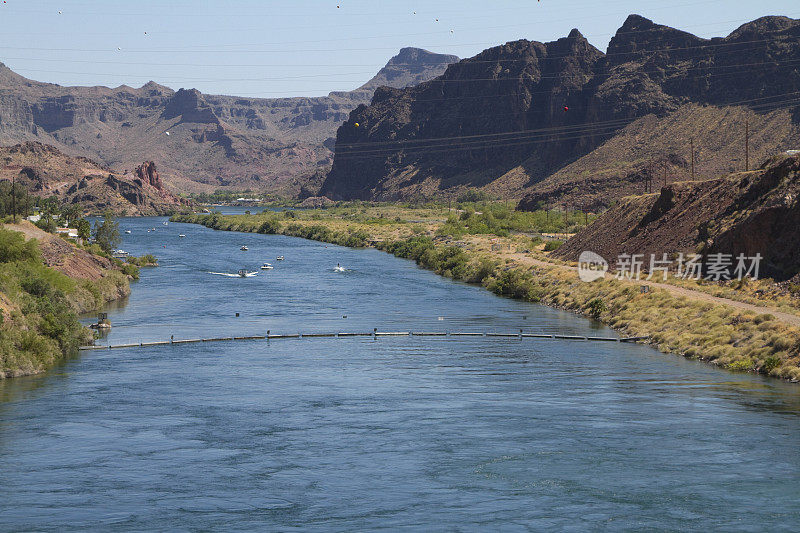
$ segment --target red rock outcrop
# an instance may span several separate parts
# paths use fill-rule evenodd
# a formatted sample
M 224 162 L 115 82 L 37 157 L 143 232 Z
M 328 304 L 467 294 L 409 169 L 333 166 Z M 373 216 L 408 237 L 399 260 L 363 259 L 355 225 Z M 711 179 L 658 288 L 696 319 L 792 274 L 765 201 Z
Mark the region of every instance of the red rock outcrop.
M 163 190 L 163 185 L 156 169 L 155 163 L 151 161 L 147 161 L 138 166 L 135 170 L 136 176 L 145 183 L 149 184 L 159 190 Z

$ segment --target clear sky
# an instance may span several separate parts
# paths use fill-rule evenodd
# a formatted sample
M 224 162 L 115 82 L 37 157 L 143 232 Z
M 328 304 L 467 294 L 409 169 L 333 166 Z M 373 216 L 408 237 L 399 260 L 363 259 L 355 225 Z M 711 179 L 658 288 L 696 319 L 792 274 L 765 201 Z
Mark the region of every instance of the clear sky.
M 401 48 L 409 45 L 468 58 L 488 47 L 522 38 L 547 42 L 566 35 L 576 26 L 601 51 L 629 13 L 635 13 L 703 37 L 724 36 L 743 23 L 765 15 L 783 15 L 800 18 L 799 0 L 683 0 L 663 1 L 641 0 L 383 0 L 135 0 L 121 1 L 7 0 L 0 5 L 0 61 L 28 78 L 65 85 L 141 86 L 151 79 L 175 89 L 193 87 L 207 93 L 263 97 L 324 95 L 333 90 L 350 90 L 364 83 Z

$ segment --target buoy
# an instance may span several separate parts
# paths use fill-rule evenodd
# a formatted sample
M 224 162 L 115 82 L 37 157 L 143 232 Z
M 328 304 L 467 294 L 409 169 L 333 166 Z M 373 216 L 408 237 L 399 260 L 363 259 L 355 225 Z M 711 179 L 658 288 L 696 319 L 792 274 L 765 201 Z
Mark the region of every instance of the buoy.
M 356 122 L 354 125 L 357 129 L 360 125 L 360 124 Z
M 564 108 L 563 108 L 566 113 L 569 109 L 568 106 L 564 106 Z

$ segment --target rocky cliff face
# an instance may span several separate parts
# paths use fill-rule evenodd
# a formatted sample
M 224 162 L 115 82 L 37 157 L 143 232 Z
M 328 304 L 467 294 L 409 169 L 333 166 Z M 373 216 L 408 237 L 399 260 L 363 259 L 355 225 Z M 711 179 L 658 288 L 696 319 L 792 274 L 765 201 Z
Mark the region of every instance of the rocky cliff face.
M 400 198 L 419 194 L 425 196 L 458 191 L 466 187 L 480 187 L 497 194 L 514 196 L 533 191 L 565 166 L 578 163 L 572 184 L 559 198 L 566 198 L 590 175 L 606 172 L 609 184 L 626 176 L 612 171 L 617 161 L 601 167 L 579 162 L 634 121 L 649 116 L 663 120 L 691 104 L 721 107 L 741 104 L 760 113 L 796 102 L 800 84 L 800 72 L 794 67 L 800 50 L 800 22 L 783 17 L 766 17 L 744 25 L 726 38 L 703 39 L 632 14 L 612 39 L 605 55 L 590 45 L 576 29 L 567 37 L 548 43 L 518 41 L 499 46 L 450 66 L 441 77 L 405 90 L 378 89 L 369 106 L 358 106 L 338 131 L 334 164 L 321 192 L 336 198 Z M 664 154 L 664 145 L 650 146 L 651 156 L 679 162 L 677 153 Z M 704 138 L 697 138 L 697 150 L 705 150 Z M 607 204 L 612 198 L 600 196 L 594 200 Z
M 50 146 L 32 141 L 0 149 L 0 180 L 15 180 L 18 185 L 26 188 L 29 193 L 43 197 L 56 196 L 64 204 L 80 204 L 86 213 L 99 214 L 108 209 L 119 215 L 157 215 L 190 209 L 188 203 L 164 189 L 154 163 L 146 162 L 138 167 L 134 173 L 126 175 L 115 173 L 86 158 L 69 156 Z
M 163 190 L 163 185 L 160 177 L 156 169 L 155 162 L 149 161 L 138 166 L 135 171 L 136 177 L 144 183 L 146 183 L 159 190 Z
M 368 103 L 376 86 L 386 84 L 401 88 L 435 77 L 457 58 L 416 49 L 403 49 L 372 81 L 351 92 L 330 93 L 329 97 L 265 99 L 203 94 L 193 89 L 172 90 L 152 82 L 137 89 L 124 86 L 112 89 L 101 87 L 64 87 L 27 80 L 0 64 L 0 145 L 33 140 L 50 144 L 69 154 L 87 156 L 115 169 L 131 169 L 145 159 L 156 159 L 175 188 L 185 191 L 209 191 L 219 188 L 251 188 L 289 195 L 297 194 L 305 182 L 305 177 L 330 166 L 336 128 L 358 104 Z
M 750 258 L 760 253 L 763 258 L 759 275 L 782 280 L 797 276 L 800 271 L 800 234 L 797 229 L 800 219 L 800 156 L 772 158 L 756 171 L 737 173 L 713 180 L 677 183 L 661 188 L 659 193 L 625 199 L 571 239 L 555 252 L 556 257 L 576 262 L 581 252 L 587 250 L 597 252 L 613 265 L 619 254 L 645 254 L 647 260 L 652 253 L 659 258 L 664 254 L 691 253 L 744 255 Z

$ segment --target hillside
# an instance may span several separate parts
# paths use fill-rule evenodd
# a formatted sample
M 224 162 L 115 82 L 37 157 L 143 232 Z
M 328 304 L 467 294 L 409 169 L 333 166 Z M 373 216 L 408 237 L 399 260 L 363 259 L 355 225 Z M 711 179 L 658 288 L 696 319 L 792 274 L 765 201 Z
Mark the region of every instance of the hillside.
M 797 231 L 800 221 L 800 155 L 772 158 L 756 171 L 736 173 L 712 180 L 674 183 L 662 188 L 659 193 L 625 198 L 554 252 L 555 257 L 576 262 L 581 252 L 588 250 L 598 253 L 613 267 L 619 254 L 654 254 L 701 253 L 705 254 L 718 253 L 749 256 L 762 255 L 761 276 L 784 280 L 797 275 L 800 270 L 800 235 Z
M 265 99 L 203 94 L 193 89 L 171 90 L 152 81 L 139 88 L 65 87 L 28 80 L 0 64 L 0 144 L 14 144 L 30 140 L 52 145 L 69 155 L 89 157 L 122 173 L 131 172 L 141 161 L 156 161 L 172 189 L 184 192 L 208 192 L 221 188 L 266 190 L 285 195 L 298 194 L 311 175 L 328 170 L 332 159 L 333 137 L 337 127 L 358 104 L 368 103 L 376 86 L 404 87 L 434 78 L 458 58 L 405 47 L 366 85 L 350 92 L 335 92 L 326 97 Z
M 63 204 L 79 204 L 85 213 L 98 214 L 108 209 L 121 216 L 152 215 L 166 214 L 187 209 L 189 204 L 166 190 L 154 163 L 145 162 L 125 174 L 115 173 L 87 158 L 67 156 L 54 147 L 35 142 L 28 142 L 9 147 L 0 147 L 0 181 L 14 179 L 18 185 L 25 188 L 30 194 L 44 198 L 54 196 Z
M 744 25 L 725 38 L 703 39 L 631 14 L 612 39 L 605 54 L 594 47 L 575 29 L 565 38 L 546 43 L 522 40 L 495 47 L 450 66 L 441 77 L 404 90 L 378 89 L 370 105 L 357 107 L 337 133 L 334 163 L 321 192 L 335 199 L 397 199 L 419 196 L 454 195 L 471 186 L 499 196 L 519 198 L 530 193 L 523 206 L 535 206 L 539 201 L 601 206 L 643 187 L 644 176 L 651 161 L 665 162 L 672 179 L 689 174 L 691 140 L 696 141 L 696 176 L 709 177 L 744 167 L 745 122 L 749 120 L 752 139 L 751 163 L 777 150 L 791 148 L 790 139 L 799 132 L 800 73 L 795 66 L 800 49 L 800 21 L 782 17 L 765 17 Z
M 91 340 L 93 334 L 78 322 L 75 314 L 95 310 L 105 303 L 129 295 L 129 279 L 109 260 L 77 247 L 26 222 L 0 227 L 0 379 L 42 372 L 76 351 L 79 345 Z

